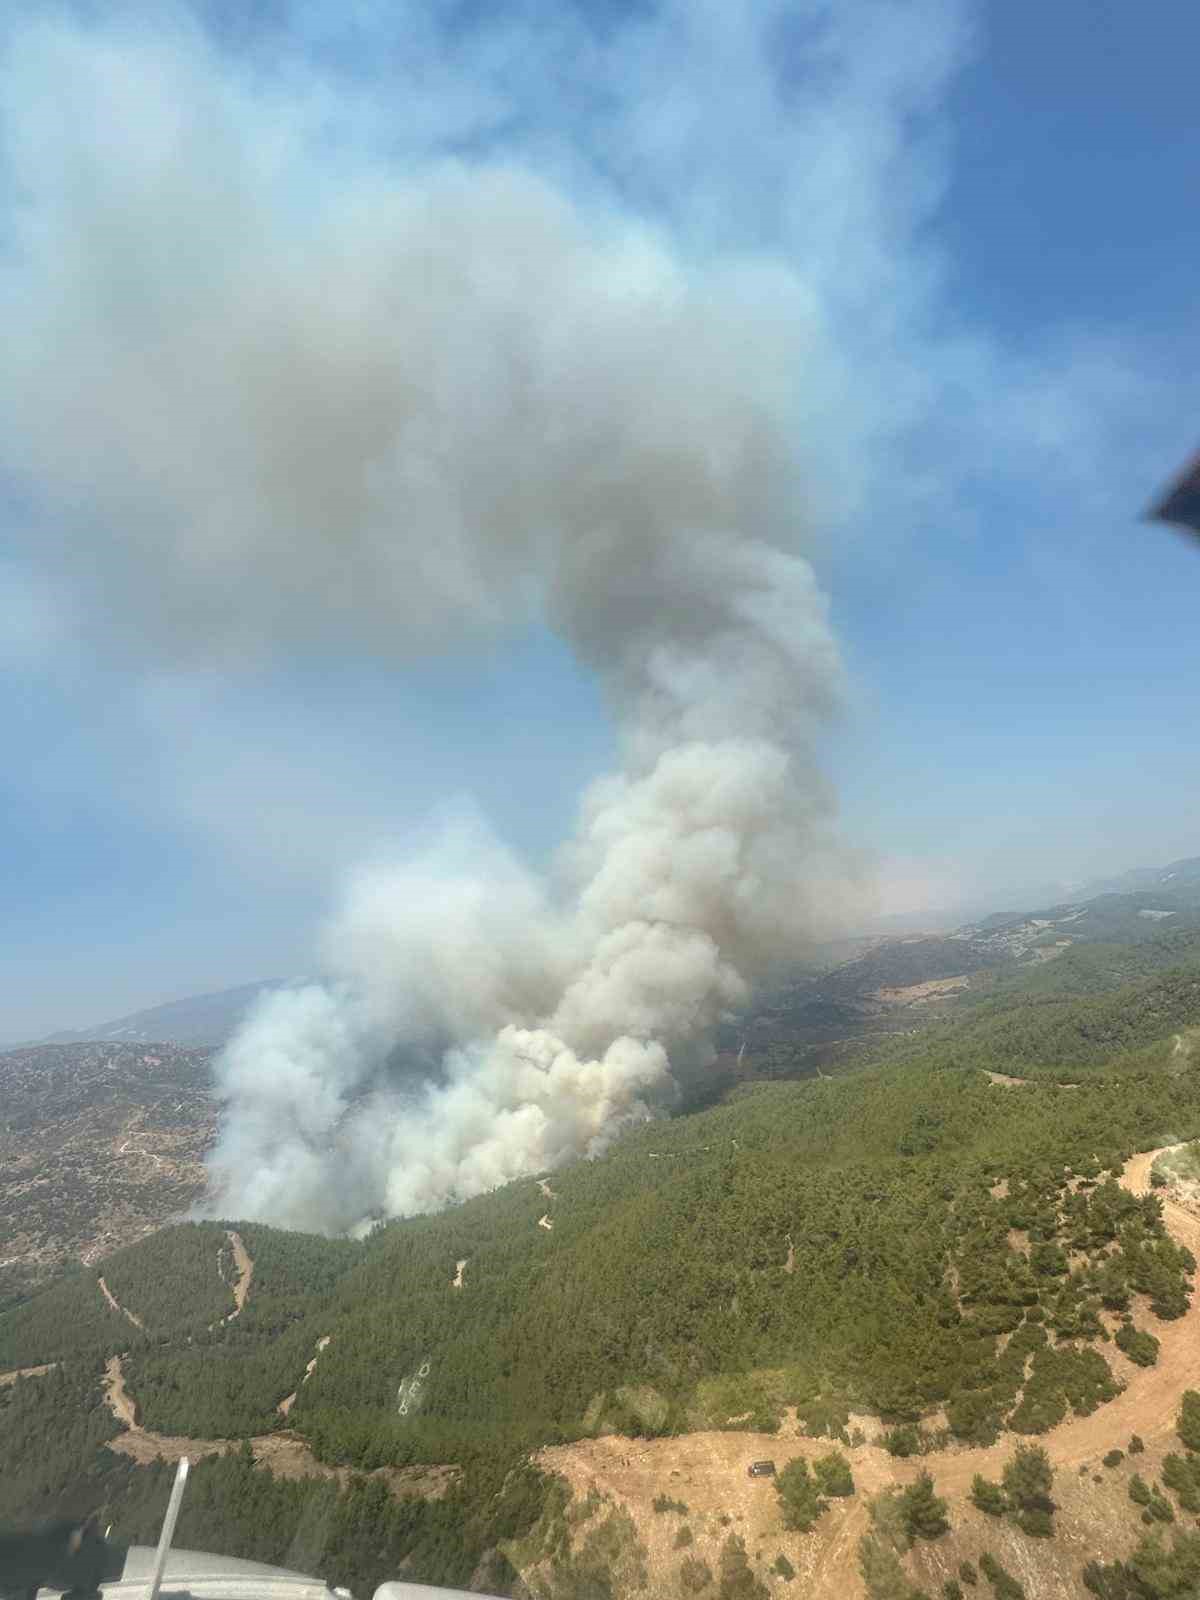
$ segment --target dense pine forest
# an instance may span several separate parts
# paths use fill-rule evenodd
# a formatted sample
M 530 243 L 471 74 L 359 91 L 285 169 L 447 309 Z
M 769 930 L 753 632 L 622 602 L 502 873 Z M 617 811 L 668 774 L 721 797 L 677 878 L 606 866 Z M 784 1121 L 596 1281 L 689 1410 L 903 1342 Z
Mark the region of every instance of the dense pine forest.
M 1042 1436 L 1066 1417 L 1097 1411 L 1118 1391 L 1111 1352 L 1152 1365 L 1157 1347 L 1144 1316 L 1170 1320 L 1188 1308 L 1195 1261 L 1166 1234 L 1157 1196 L 1133 1197 L 1113 1181 L 1131 1152 L 1200 1136 L 1200 1086 L 1187 1031 L 1200 1024 L 1200 948 L 1189 936 L 1065 955 L 926 1028 L 844 1063 L 837 1076 L 744 1086 L 718 1107 L 629 1131 L 604 1155 L 432 1215 L 380 1226 L 362 1242 L 286 1233 L 238 1220 L 175 1227 L 63 1278 L 0 1318 L 0 1371 L 57 1362 L 55 1372 L 0 1388 L 0 1491 L 5 1519 L 101 1505 L 123 1537 L 147 1537 L 160 1514 L 168 1468 L 137 1466 L 106 1448 L 117 1429 L 101 1392 L 105 1360 L 118 1353 L 144 1428 L 206 1440 L 244 1440 L 287 1430 L 344 1477 L 284 1482 L 237 1448 L 197 1465 L 180 1541 L 297 1565 L 364 1590 L 387 1575 L 512 1587 L 510 1553 L 544 1515 L 549 1482 L 525 1463 L 535 1447 L 609 1432 L 654 1437 L 710 1428 L 772 1432 L 791 1406 L 811 1434 L 846 1439 L 850 1412 L 874 1414 L 909 1448 Z M 459 1471 L 440 1498 L 393 1497 L 375 1469 L 452 1463 Z M 237 1228 L 255 1265 L 251 1296 L 234 1318 L 228 1228 Z M 989 1071 L 1032 1081 L 1016 1090 L 992 1083 Z M 100 1272 L 121 1311 L 99 1293 Z

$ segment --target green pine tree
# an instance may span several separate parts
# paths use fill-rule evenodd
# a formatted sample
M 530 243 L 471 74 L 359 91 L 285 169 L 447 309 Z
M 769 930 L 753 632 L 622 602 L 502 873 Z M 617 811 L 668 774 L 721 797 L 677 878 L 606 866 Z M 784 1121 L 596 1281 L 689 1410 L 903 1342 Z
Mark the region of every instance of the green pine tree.
M 793 1531 L 809 1532 L 826 1508 L 825 1503 L 820 1497 L 817 1484 L 810 1474 L 807 1461 L 802 1457 L 797 1457 L 776 1476 L 775 1485 L 781 1504 L 784 1527 Z
M 948 1531 L 949 1524 L 946 1514 L 946 1501 L 936 1495 L 932 1478 L 928 1472 L 923 1472 L 901 1495 L 900 1504 L 905 1526 L 911 1538 L 934 1539 Z

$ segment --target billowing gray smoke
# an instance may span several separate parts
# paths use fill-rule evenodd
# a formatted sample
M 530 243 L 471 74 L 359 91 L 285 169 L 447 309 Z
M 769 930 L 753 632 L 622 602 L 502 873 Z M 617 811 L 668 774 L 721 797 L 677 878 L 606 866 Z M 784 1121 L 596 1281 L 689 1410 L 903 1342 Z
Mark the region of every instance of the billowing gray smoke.
M 6 359 L 24 451 L 88 515 L 109 566 L 173 650 L 223 662 L 349 638 L 398 659 L 545 620 L 599 677 L 620 732 L 621 770 L 590 789 L 558 879 L 543 885 L 486 839 L 464 830 L 424 862 L 361 875 L 326 940 L 333 984 L 278 993 L 263 1003 L 218 1063 L 226 1114 L 210 1170 L 217 1211 L 327 1228 L 427 1208 L 600 1148 L 623 1123 L 669 1101 L 671 1062 L 703 1063 L 719 1016 L 746 1001 L 752 979 L 814 930 L 835 877 L 811 739 L 836 698 L 838 670 L 823 600 L 805 558 L 806 491 L 797 471 L 796 388 L 803 385 L 811 310 L 791 276 L 754 260 L 685 261 L 646 228 L 609 210 L 577 208 L 543 179 L 508 165 L 425 164 L 402 175 L 354 162 L 296 194 L 301 162 L 285 124 L 251 111 L 197 52 L 105 52 L 49 31 L 28 44 L 23 82 L 71 74 L 72 94 L 28 95 L 16 150 L 38 150 L 37 199 L 19 246 L 40 287 L 17 320 Z M 428 1085 L 395 1084 L 396 1053 L 446 1052 Z M 107 139 L 81 146 L 77 128 L 106 127 Z M 71 362 L 47 363 L 44 351 L 70 344 Z

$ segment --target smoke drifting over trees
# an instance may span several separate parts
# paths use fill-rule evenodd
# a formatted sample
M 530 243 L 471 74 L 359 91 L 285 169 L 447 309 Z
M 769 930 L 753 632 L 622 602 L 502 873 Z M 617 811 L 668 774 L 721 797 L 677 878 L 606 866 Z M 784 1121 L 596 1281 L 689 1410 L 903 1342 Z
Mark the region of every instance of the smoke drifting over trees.
M 332 982 L 267 997 L 220 1061 L 226 1121 L 210 1167 L 220 1212 L 329 1229 L 436 1205 L 601 1147 L 622 1124 L 672 1100 L 671 1066 L 703 1067 L 716 1019 L 746 1000 L 753 977 L 819 927 L 838 897 L 842 871 L 812 740 L 838 700 L 838 656 L 806 551 L 814 490 L 807 425 L 820 410 L 804 382 L 826 336 L 809 285 L 771 255 L 685 249 L 610 201 L 584 200 L 504 151 L 470 163 L 429 152 L 387 164 L 341 147 L 316 156 L 297 102 L 258 103 L 225 62 L 192 36 L 150 43 L 51 26 L 26 31 L 8 85 L 14 160 L 29 190 L 4 288 L 9 309 L 28 291 L 9 355 L 28 469 L 89 525 L 107 604 L 137 606 L 143 644 L 166 658 L 242 670 L 273 652 L 315 651 L 349 638 L 398 661 L 546 623 L 598 677 L 619 733 L 620 770 L 591 786 L 554 881 L 540 882 L 482 833 L 461 832 L 421 862 L 364 870 L 349 887 L 327 941 Z M 398 1059 L 441 1061 L 426 1084 L 393 1070 Z

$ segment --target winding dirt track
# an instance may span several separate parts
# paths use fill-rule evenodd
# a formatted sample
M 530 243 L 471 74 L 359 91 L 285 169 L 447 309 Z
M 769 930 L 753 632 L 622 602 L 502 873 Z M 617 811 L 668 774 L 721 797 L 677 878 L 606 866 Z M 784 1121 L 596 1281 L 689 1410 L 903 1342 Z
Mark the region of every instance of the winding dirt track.
M 136 1404 L 126 1384 L 122 1356 L 114 1355 L 107 1360 L 104 1387 L 106 1404 L 125 1431 L 107 1443 L 109 1449 L 142 1464 L 157 1460 L 174 1462 L 185 1456 L 191 1460 L 223 1454 L 241 1448 L 242 1439 L 209 1439 L 164 1435 L 143 1427 L 137 1418 Z M 329 1466 L 318 1460 L 302 1437 L 287 1430 L 248 1439 L 256 1463 L 287 1479 L 332 1478 L 345 1485 L 351 1478 L 350 1468 Z M 416 1495 L 429 1499 L 442 1498 L 461 1474 L 459 1468 L 448 1464 L 399 1469 L 385 1467 L 367 1475 L 384 1479 L 391 1494 L 399 1500 Z M 254 1265 L 238 1232 L 227 1230 L 238 1274 L 233 1289 L 235 1308 L 223 1321 L 230 1322 L 243 1311 L 252 1284 Z M 116 1301 L 101 1277 L 99 1286 L 111 1305 L 141 1329 L 145 1325 Z M 330 1344 L 330 1335 L 322 1336 L 300 1382 L 305 1382 L 316 1368 L 319 1355 Z M 297 1397 L 294 1392 L 278 1408 L 285 1416 Z M 3 1375 L 13 1381 L 18 1376 L 49 1370 L 44 1368 Z
M 141 1319 L 118 1302 L 109 1289 L 104 1277 L 100 1276 L 98 1280 L 98 1285 L 105 1299 L 113 1310 L 126 1317 L 129 1322 L 144 1332 L 145 1324 Z
M 158 1459 L 173 1463 L 185 1456 L 192 1461 L 241 1449 L 242 1439 L 209 1439 L 163 1435 L 145 1428 L 137 1421 L 135 1403 L 126 1386 L 121 1357 L 113 1356 L 106 1365 L 105 1400 L 125 1431 L 107 1443 L 109 1449 L 142 1465 Z M 290 1479 L 318 1478 L 335 1480 L 344 1485 L 351 1480 L 351 1468 L 330 1466 L 317 1460 L 303 1438 L 288 1431 L 250 1437 L 248 1441 L 256 1464 L 267 1467 L 278 1476 Z M 442 1498 L 461 1474 L 461 1469 L 450 1464 L 405 1468 L 379 1468 L 365 1476 L 381 1478 L 397 1500 L 416 1495 L 428 1499 Z M 318 1345 L 318 1350 L 328 1343 L 327 1335 Z
M 537 1463 L 564 1476 L 578 1498 L 593 1488 L 628 1505 L 643 1532 L 653 1534 L 666 1518 L 643 1515 L 668 1482 L 677 1478 L 695 1519 L 741 1512 L 760 1539 L 779 1538 L 774 1494 L 764 1499 L 760 1484 L 747 1476 L 750 1462 L 769 1456 L 781 1468 L 796 1457 L 814 1459 L 830 1450 L 829 1441 L 786 1435 L 790 1420 L 782 1434 L 703 1432 L 670 1439 L 635 1440 L 613 1435 L 541 1450 Z M 1126 1380 L 1123 1392 L 1090 1416 L 1070 1418 L 1039 1439 L 1064 1477 L 1097 1460 L 1113 1445 L 1123 1446 L 1134 1432 L 1145 1440 L 1147 1469 L 1171 1446 L 1181 1391 L 1200 1387 L 1200 1294 L 1194 1294 L 1187 1314 L 1165 1323 L 1144 1308 L 1136 1319 L 1160 1340 L 1159 1363 L 1148 1369 L 1133 1367 L 1109 1347 L 1105 1353 L 1116 1374 Z M 805 1540 L 804 1594 L 807 1600 L 839 1600 L 862 1591 L 856 1564 L 858 1539 L 870 1528 L 866 1498 L 891 1485 L 908 1483 L 926 1469 L 933 1474 L 938 1494 L 964 1500 L 976 1473 L 996 1480 L 1013 1451 L 1014 1438 L 1007 1436 L 987 1449 L 958 1447 L 908 1460 L 896 1459 L 876 1444 L 847 1448 L 858 1493 L 832 1510 L 825 1538 Z M 1172 1237 L 1200 1259 L 1200 1220 L 1168 1197 L 1163 1199 L 1163 1218 Z M 1130 1158 L 1119 1181 L 1133 1194 L 1147 1193 L 1151 1165 L 1168 1146 Z
M 300 1381 L 302 1386 L 311 1377 L 317 1366 L 320 1354 L 328 1345 L 331 1340 L 331 1335 L 324 1335 L 318 1339 L 314 1355 L 307 1363 L 303 1377 Z M 279 1414 L 286 1417 L 290 1412 L 298 1396 L 298 1389 L 291 1393 L 278 1403 L 276 1409 Z

